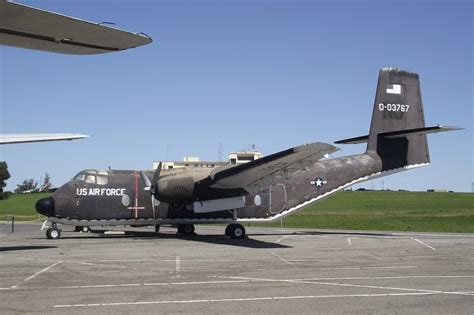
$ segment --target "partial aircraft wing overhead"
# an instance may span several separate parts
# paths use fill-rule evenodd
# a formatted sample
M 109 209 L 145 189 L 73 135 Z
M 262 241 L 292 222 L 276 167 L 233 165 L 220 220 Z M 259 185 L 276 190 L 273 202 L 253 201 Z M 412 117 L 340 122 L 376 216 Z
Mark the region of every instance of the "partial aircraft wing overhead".
M 50 134 L 0 134 L 0 145 L 5 144 L 36 142 L 55 141 L 64 140 L 73 140 L 85 138 L 89 137 L 88 135 L 78 134 L 56 133 Z
M 213 182 L 209 187 L 226 189 L 235 188 L 242 188 L 250 192 L 257 192 L 270 186 L 280 179 L 286 177 L 288 173 L 291 173 L 310 165 L 322 158 L 325 154 L 331 154 L 339 149 L 327 143 L 311 143 L 288 149 L 256 160 L 244 164 L 222 168 L 217 168 L 211 172 L 210 178 Z
M 69 54 L 94 54 L 118 51 L 151 43 L 153 39 L 142 33 L 133 33 L 91 22 L 10 2 L 0 0 L 0 44 L 17 47 Z

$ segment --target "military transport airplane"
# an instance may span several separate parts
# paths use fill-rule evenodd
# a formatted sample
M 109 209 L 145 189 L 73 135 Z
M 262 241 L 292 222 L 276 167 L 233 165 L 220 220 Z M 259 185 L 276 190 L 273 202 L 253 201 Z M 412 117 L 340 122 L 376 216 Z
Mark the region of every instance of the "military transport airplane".
M 102 23 L 94 23 L 30 7 L 4 0 L 0 0 L 0 45 L 4 45 L 23 48 L 39 50 L 58 53 L 84 55 L 119 51 L 151 43 L 152 39 L 144 33 L 133 33 L 106 26 Z M 0 145 L 4 144 L 81 139 L 90 136 L 78 134 L 0 134 Z
M 192 168 L 161 170 L 161 164 L 154 173 L 150 171 L 104 170 L 85 170 L 80 172 L 70 181 L 58 189 L 52 196 L 39 200 L 36 205 L 36 211 L 48 217 L 41 228 L 46 228 L 47 237 L 53 239 L 61 237 L 57 224 L 73 225 L 77 227 L 104 226 L 110 225 L 155 226 L 166 224 L 177 226 L 180 233 L 189 234 L 194 233 L 194 223 L 229 223 L 224 233 L 232 238 L 244 238 L 246 229 L 239 223 L 269 221 L 281 218 L 349 186 L 367 180 L 427 165 L 430 161 L 426 134 L 461 129 L 454 127 L 425 127 L 424 115 L 418 74 L 394 68 L 385 68 L 380 70 L 369 135 L 342 140 L 335 143 L 343 144 L 368 142 L 366 151 L 362 154 L 326 159 L 321 158 L 338 150 L 334 145 L 316 142 L 295 147 L 244 164 L 206 169 Z

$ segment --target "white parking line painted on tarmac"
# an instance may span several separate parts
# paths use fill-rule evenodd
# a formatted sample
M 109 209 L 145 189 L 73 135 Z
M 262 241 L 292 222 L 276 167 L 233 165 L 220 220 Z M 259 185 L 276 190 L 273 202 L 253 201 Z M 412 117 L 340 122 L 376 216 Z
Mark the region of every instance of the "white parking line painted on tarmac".
M 293 266 L 291 267 L 296 267 L 293 263 L 289 261 L 284 258 L 273 252 L 271 252 L 271 254 L 281 261 L 287 264 L 288 265 Z
M 411 237 L 411 239 L 425 246 L 426 247 L 430 248 L 431 250 L 435 250 L 435 248 L 423 242 L 416 238 Z
M 390 290 L 411 291 L 416 292 L 441 293 L 444 291 L 434 290 L 418 289 L 408 288 L 392 287 L 382 286 L 366 285 L 362 285 L 346 283 L 342 283 L 326 282 L 310 280 L 303 280 L 281 279 L 260 278 L 240 277 L 222 277 L 224 278 L 235 279 L 252 280 L 266 282 L 266 281 L 271 282 L 287 282 L 291 283 L 312 284 L 317 284 L 334 286 L 356 287 L 360 288 L 381 289 Z
M 281 237 L 278 239 L 278 240 L 273 243 L 279 243 L 283 240 L 292 236 L 293 235 L 286 235 Z
M 58 261 L 43 269 L 28 277 L 23 280 L 23 282 L 27 282 L 33 279 L 39 275 L 43 273 L 60 264 L 64 262 L 62 261 Z
M 99 303 L 83 304 L 67 304 L 53 305 L 54 308 L 63 308 L 86 307 L 115 306 L 129 306 L 161 304 L 175 304 L 208 303 L 237 302 L 263 301 L 266 300 L 285 300 L 308 299 L 338 298 L 378 297 L 407 296 L 414 296 L 431 295 L 437 293 L 423 292 L 406 292 L 402 293 L 392 293 L 370 294 L 352 294 L 330 295 L 315 295 L 293 296 L 284 296 L 262 297 L 236 298 L 212 299 L 181 300 L 148 301 L 126 302 Z
M 139 283 L 117 284 L 110 284 L 94 285 L 72 286 L 53 287 L 49 287 L 50 290 L 57 289 L 78 289 L 99 288 L 122 287 L 145 286 L 162 286 L 185 285 L 204 285 L 208 284 L 213 285 L 235 283 L 245 283 L 252 282 L 249 280 L 222 280 L 220 281 L 198 281 L 176 282 L 168 282 L 146 283 Z
M 180 256 L 176 256 L 175 263 L 175 268 L 177 273 L 179 273 L 181 269 L 181 261 Z

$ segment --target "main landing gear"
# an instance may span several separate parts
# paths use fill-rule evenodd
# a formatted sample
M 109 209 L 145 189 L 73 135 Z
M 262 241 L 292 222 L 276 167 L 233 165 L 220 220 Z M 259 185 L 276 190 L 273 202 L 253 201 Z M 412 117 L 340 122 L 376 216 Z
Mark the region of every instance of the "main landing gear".
M 75 226 L 75 231 L 78 232 L 89 233 L 90 231 L 90 227 L 86 226 Z
M 57 227 L 56 223 L 53 223 L 51 227 L 49 227 L 46 231 L 46 235 L 48 239 L 59 239 L 61 235 L 61 230 Z
M 177 230 L 178 234 L 187 236 L 192 235 L 194 235 L 195 228 L 193 224 L 179 224 Z
M 240 224 L 236 223 L 232 223 L 227 226 L 224 233 L 232 239 L 244 239 L 245 237 L 246 232 L 244 227 Z

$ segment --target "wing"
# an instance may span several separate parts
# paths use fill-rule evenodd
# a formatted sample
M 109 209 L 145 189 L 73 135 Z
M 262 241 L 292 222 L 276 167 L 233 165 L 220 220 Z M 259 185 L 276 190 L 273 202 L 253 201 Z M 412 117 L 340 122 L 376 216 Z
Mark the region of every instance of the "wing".
M 21 143 L 34 142 L 57 141 L 64 140 L 74 140 L 89 137 L 89 135 L 60 133 L 54 134 L 0 134 L 0 145 L 5 144 Z
M 0 0 L 0 44 L 5 45 L 60 53 L 71 54 L 93 54 L 118 51 L 151 43 L 152 39 L 144 34 L 129 32 L 74 18 L 18 4 Z
M 286 177 L 288 173 L 291 173 L 310 165 L 317 161 L 325 155 L 335 152 L 339 149 L 327 143 L 311 143 L 288 149 L 256 160 L 240 165 L 214 169 L 210 175 L 211 182 L 209 187 L 226 189 L 237 188 L 242 188 L 251 193 L 255 193 L 268 187 L 278 181 L 278 179 Z

